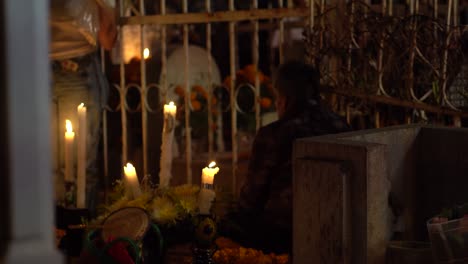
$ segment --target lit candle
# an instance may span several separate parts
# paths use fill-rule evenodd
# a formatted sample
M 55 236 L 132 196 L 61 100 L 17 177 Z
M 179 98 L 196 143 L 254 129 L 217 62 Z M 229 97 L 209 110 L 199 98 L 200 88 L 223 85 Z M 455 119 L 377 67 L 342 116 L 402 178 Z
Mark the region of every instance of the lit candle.
M 218 167 L 214 167 L 216 166 L 216 162 L 213 161 L 208 165 L 209 166 L 202 169 L 202 185 L 204 185 L 208 184 L 212 185 L 214 181 L 214 176 L 219 172 L 219 168 Z
M 168 114 L 172 116 L 174 119 L 176 114 L 177 108 L 177 107 L 172 100 L 171 102 L 168 103 L 170 104 L 165 104 L 164 107 L 164 113 L 165 115 Z
M 78 116 L 78 143 L 77 147 L 78 151 L 77 164 L 77 208 L 86 208 L 86 138 L 87 134 L 86 115 L 86 108 L 82 102 L 77 108 Z
M 74 138 L 75 134 L 73 131 L 72 125 L 71 121 L 67 119 L 66 122 L 65 143 L 64 153 L 65 167 L 65 181 L 68 182 L 72 182 L 74 181 L 73 172 L 73 152 Z
M 150 52 L 148 48 L 145 48 L 143 52 L 143 55 L 145 60 L 149 58 L 150 54 Z
M 164 105 L 164 124 L 163 128 L 161 149 L 160 168 L 160 172 L 159 176 L 160 180 L 160 187 L 164 188 L 169 186 L 170 180 L 172 176 L 171 174 L 172 162 L 172 152 L 174 133 L 175 119 L 177 110 L 177 106 L 172 102 Z
M 206 215 L 210 213 L 211 205 L 216 196 L 213 186 L 214 176 L 219 172 L 219 168 L 214 166 L 217 164 L 214 161 L 209 164 L 209 166 L 202 169 L 202 187 L 199 193 L 198 201 L 199 209 L 199 214 Z
M 135 199 L 139 197 L 141 195 L 141 191 L 138 179 L 135 168 L 131 163 L 126 163 L 128 164 L 124 166 L 125 180 L 125 184 L 127 192 L 126 196 L 130 199 Z

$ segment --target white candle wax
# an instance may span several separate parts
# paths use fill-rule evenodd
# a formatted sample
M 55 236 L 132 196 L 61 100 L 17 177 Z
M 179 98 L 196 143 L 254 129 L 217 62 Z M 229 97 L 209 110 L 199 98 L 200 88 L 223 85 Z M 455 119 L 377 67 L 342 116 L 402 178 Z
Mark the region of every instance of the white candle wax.
M 198 201 L 199 209 L 199 214 L 206 215 L 210 214 L 210 213 L 212 202 L 215 199 L 216 195 L 214 190 L 213 190 L 202 188 L 199 193 Z
M 64 151 L 65 171 L 65 181 L 71 182 L 74 181 L 73 172 L 73 152 L 74 138 L 75 134 L 73 131 L 72 125 L 71 121 L 67 119 L 66 122 L 65 143 Z
M 216 166 L 216 164 L 213 160 L 209 165 L 209 166 L 202 169 L 202 184 L 213 184 L 214 180 L 214 176 L 219 172 L 219 168 L 214 166 Z
M 86 208 L 86 139 L 87 135 L 86 114 L 86 108 L 82 102 L 77 108 L 78 116 L 78 143 L 77 150 L 78 148 L 77 162 L 77 208 Z
M 130 199 L 135 199 L 137 198 L 141 195 L 141 191 L 138 179 L 135 168 L 131 163 L 127 163 L 127 164 L 128 165 L 124 166 L 125 180 L 126 188 L 128 192 L 127 193 L 127 197 Z
M 177 110 L 177 106 L 172 102 L 164 105 L 164 124 L 162 136 L 161 152 L 160 165 L 160 172 L 159 176 L 160 180 L 160 187 L 168 187 L 171 178 L 172 156 L 172 151 L 174 134 L 175 118 Z

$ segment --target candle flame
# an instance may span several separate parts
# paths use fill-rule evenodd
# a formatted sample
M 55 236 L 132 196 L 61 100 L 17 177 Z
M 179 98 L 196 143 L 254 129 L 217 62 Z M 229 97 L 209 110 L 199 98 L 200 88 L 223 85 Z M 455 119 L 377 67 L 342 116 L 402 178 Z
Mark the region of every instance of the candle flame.
M 169 104 L 170 106 L 174 106 L 174 102 L 172 101 L 170 101 Z
M 207 166 L 210 168 L 214 168 L 216 166 L 216 162 L 214 161 L 213 161 Z
M 124 167 L 126 169 L 134 169 L 134 167 L 131 163 L 127 163 Z
M 148 48 L 145 48 L 143 52 L 144 59 L 145 59 L 149 58 L 150 52 Z
M 70 120 L 67 119 L 66 122 L 66 131 L 69 132 L 73 132 L 72 124 Z
M 77 108 L 78 108 L 78 110 L 85 108 L 84 107 L 84 103 L 80 103 L 82 104 L 79 104 Z

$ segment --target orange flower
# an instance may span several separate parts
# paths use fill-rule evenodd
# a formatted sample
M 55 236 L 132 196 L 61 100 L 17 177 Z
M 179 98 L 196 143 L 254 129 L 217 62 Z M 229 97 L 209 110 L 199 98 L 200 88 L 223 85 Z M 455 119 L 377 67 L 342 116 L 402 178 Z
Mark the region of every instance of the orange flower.
M 224 79 L 223 84 L 223 85 L 227 87 L 228 88 L 232 87 L 231 86 L 231 78 L 232 80 L 231 76 L 228 76 Z
M 211 101 L 212 105 L 216 105 L 217 103 L 217 99 L 214 97 L 213 96 L 211 100 L 212 102 Z
M 197 93 L 195 92 L 191 92 L 190 97 L 190 98 L 193 102 L 194 99 L 195 101 L 197 97 Z
M 251 64 L 244 67 L 245 75 L 248 82 L 252 84 L 255 84 L 256 75 L 258 74 L 260 83 L 262 83 L 265 79 L 265 77 L 262 72 L 258 71 L 254 65 Z
M 260 104 L 262 108 L 266 109 L 270 108 L 272 104 L 272 100 L 271 99 L 267 97 L 264 97 L 260 99 Z
M 181 97 L 184 97 L 185 93 L 185 91 L 180 85 L 175 88 L 175 93 Z
M 205 90 L 202 86 L 198 85 L 194 85 L 193 87 L 193 91 L 194 90 L 197 92 L 201 93 L 205 92 Z
M 201 110 L 201 103 L 197 100 L 191 100 L 191 104 L 194 111 L 198 111 Z

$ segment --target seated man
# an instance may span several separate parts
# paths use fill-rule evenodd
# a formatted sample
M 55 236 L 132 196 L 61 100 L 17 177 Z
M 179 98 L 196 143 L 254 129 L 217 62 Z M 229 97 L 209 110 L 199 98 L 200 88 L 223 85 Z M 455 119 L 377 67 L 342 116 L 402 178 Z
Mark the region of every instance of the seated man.
M 311 66 L 300 62 L 290 62 L 280 66 L 274 80 L 274 89 L 277 95 L 276 103 L 279 120 L 259 129 L 253 144 L 252 154 L 249 164 L 246 180 L 241 189 L 239 200 L 239 211 L 230 218 L 240 225 L 240 231 L 229 234 L 246 246 L 280 253 L 291 252 L 292 226 L 292 153 L 294 141 L 299 138 L 349 131 L 349 126 L 336 114 L 327 109 L 320 101 L 319 86 L 319 72 Z

